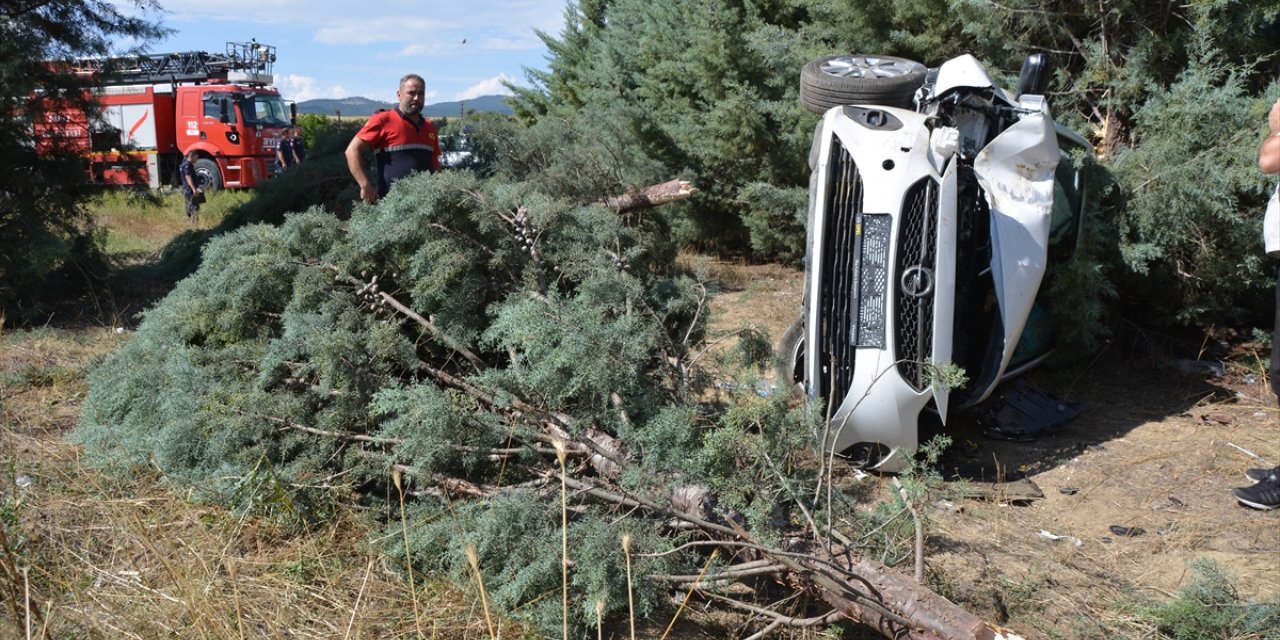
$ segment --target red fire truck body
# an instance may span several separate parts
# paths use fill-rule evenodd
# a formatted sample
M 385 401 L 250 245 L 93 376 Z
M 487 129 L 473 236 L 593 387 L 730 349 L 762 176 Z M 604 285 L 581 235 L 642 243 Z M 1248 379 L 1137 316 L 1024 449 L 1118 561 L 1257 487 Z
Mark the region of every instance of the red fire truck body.
M 196 172 L 207 190 L 254 187 L 272 175 L 277 143 L 294 118 L 276 89 L 271 87 L 270 65 L 275 59 L 274 47 L 253 43 L 229 43 L 226 56 L 197 52 L 76 61 L 74 71 L 89 77 L 99 112 L 90 115 L 73 108 L 51 113 L 35 127 L 38 143 L 58 144 L 85 157 L 93 181 L 113 185 L 178 185 L 177 169 L 188 149 L 197 151 Z

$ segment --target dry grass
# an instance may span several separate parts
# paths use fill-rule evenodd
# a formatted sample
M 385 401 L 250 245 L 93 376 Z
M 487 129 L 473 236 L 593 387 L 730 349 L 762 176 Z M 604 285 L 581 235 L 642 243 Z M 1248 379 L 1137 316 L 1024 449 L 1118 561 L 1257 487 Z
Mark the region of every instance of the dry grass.
M 0 596 L 10 605 L 0 610 L 0 638 L 481 638 L 489 635 L 476 593 L 437 581 L 418 581 L 421 633 L 415 629 L 413 592 L 400 566 L 391 566 L 368 547 L 371 515 L 350 510 L 312 531 L 295 532 L 176 495 L 158 474 L 147 473 L 125 480 L 106 477 L 80 464 L 77 449 L 63 439 L 75 421 L 85 390 L 83 372 L 128 337 L 102 330 L 46 331 L 0 334 L 0 448 L 9 474 L 0 493 L 0 522 L 6 535 L 0 553 Z M 500 636 L 520 637 L 517 628 L 498 628 Z

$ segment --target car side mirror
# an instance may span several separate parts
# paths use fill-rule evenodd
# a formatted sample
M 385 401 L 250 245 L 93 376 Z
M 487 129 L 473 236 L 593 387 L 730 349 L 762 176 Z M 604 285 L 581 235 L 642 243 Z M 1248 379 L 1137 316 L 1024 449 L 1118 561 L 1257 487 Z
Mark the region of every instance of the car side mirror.
M 1030 55 L 1025 59 L 1021 69 L 1017 89 L 1017 95 L 1043 95 L 1047 87 L 1050 73 L 1048 55 L 1043 53 L 1035 53 Z
M 228 101 L 224 99 L 219 101 L 219 121 L 223 123 L 230 123 L 230 117 Z

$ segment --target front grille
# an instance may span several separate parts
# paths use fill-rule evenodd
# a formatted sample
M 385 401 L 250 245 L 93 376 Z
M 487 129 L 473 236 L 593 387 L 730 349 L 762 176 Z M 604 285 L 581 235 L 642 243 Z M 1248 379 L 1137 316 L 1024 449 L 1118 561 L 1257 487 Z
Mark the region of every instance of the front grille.
M 851 156 L 836 137 L 832 143 L 827 175 L 824 223 L 818 310 L 818 368 L 821 378 L 818 386 L 822 397 L 830 402 L 833 389 L 839 390 L 841 397 L 851 384 L 854 362 L 854 346 L 849 337 L 856 326 L 849 302 L 855 298 L 855 246 L 857 238 L 858 217 L 862 207 L 863 186 L 861 176 Z
M 818 363 L 821 376 L 818 387 L 823 398 L 830 400 L 833 392 L 841 399 L 850 387 L 854 373 L 856 347 L 885 348 L 888 281 L 892 270 L 889 261 L 892 232 L 892 219 L 888 214 L 863 214 L 863 182 L 853 158 L 836 139 L 833 143 L 827 178 L 818 310 Z
M 896 305 L 896 358 L 900 375 L 919 392 L 928 386 L 924 364 L 931 356 L 936 292 L 937 186 L 932 179 L 923 179 L 912 186 L 905 195 L 898 239 L 895 297 Z

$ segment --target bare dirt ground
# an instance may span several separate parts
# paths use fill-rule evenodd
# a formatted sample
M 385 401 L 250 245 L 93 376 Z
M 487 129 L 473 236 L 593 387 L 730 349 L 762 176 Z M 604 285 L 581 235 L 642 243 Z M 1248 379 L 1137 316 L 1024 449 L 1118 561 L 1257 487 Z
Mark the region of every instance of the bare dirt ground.
M 1280 464 L 1280 412 L 1266 385 L 1259 355 L 1237 348 L 1222 377 L 1190 372 L 1199 345 L 1189 345 L 1190 359 L 1171 349 L 1139 350 L 1113 342 L 1088 367 L 1060 368 L 1045 365 L 1027 377 L 1034 385 L 1064 400 L 1085 403 L 1081 414 L 1061 430 L 1026 444 L 984 438 L 975 415 L 953 416 L 944 430 L 954 441 L 942 471 L 964 470 L 970 478 L 987 481 L 1026 479 L 1038 486 L 1045 497 L 1027 501 L 997 494 L 990 500 L 956 498 L 939 489 L 927 545 L 929 584 L 948 597 L 1031 638 L 1146 637 L 1144 630 L 1117 619 L 1127 602 L 1165 601 L 1188 583 L 1192 559 L 1211 558 L 1231 577 L 1242 599 L 1254 602 L 1280 599 L 1280 510 L 1265 512 L 1239 506 L 1229 489 L 1249 484 L 1242 475 L 1246 468 Z M 766 329 L 775 340 L 798 313 L 804 276 L 797 270 L 768 265 L 732 268 L 726 291 L 715 300 L 713 322 L 719 329 L 749 324 Z M 1138 535 L 1119 536 L 1110 529 L 1123 526 Z

